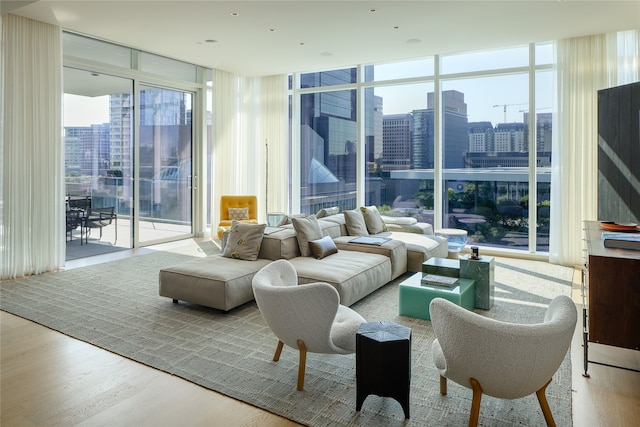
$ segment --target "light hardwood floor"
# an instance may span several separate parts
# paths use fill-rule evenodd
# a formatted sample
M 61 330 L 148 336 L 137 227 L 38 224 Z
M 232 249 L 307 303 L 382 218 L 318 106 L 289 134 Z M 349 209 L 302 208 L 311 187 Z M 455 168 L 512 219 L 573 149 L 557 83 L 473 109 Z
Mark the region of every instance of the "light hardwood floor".
M 247 426 L 290 427 L 298 424 L 162 372 L 69 337 L 34 323 L 0 311 L 0 405 L 2 426 L 67 426 L 71 425 L 148 426 Z M 575 426 L 637 426 L 640 419 L 640 373 L 596 364 L 589 364 L 590 378 L 583 378 L 581 324 L 580 320 L 572 345 L 573 387 L 573 417 Z M 639 352 L 628 351 L 615 360 L 637 368 L 640 364 Z M 609 359 L 608 349 L 593 349 L 602 360 Z M 579 303 L 579 280 L 574 286 L 574 300 Z M 86 259 L 75 265 L 80 266 L 103 261 Z

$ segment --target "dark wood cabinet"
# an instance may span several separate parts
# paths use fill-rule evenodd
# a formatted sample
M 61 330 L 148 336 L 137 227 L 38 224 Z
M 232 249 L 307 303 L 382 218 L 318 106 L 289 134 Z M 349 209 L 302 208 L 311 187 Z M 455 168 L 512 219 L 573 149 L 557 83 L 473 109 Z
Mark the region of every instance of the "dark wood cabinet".
M 603 344 L 637 350 L 640 350 L 640 251 L 634 250 L 612 249 L 604 247 L 601 235 L 602 231 L 597 221 L 586 221 L 586 234 L 588 246 L 588 253 L 586 289 L 588 309 L 588 341 Z

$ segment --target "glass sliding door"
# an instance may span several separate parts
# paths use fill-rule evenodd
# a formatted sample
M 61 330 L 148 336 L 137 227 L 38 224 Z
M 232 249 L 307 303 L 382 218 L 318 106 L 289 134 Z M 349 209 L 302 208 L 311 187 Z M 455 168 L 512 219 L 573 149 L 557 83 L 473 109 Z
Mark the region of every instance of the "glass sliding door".
M 142 86 L 139 93 L 139 135 L 138 168 L 139 172 L 137 205 L 138 209 L 138 242 L 143 245 L 171 240 L 182 236 L 187 237 L 192 235 L 192 127 L 192 93 L 156 87 Z
M 63 120 L 65 155 L 65 180 L 67 208 L 67 230 L 66 259 L 71 260 L 131 248 L 133 243 L 131 230 L 132 194 L 133 110 L 133 80 L 91 71 L 64 67 L 64 99 Z M 89 219 L 98 215 L 105 216 L 104 220 L 90 221 L 91 227 L 87 227 Z

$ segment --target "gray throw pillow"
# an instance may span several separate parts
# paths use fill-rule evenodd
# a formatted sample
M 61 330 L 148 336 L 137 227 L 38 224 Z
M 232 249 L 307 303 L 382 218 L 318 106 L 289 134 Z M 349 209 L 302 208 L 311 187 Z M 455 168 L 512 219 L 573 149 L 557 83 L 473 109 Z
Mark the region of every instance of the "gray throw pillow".
M 376 206 L 370 206 L 366 207 L 361 207 L 360 210 L 362 213 L 369 234 L 377 234 L 381 232 L 387 231 L 387 228 L 381 217 L 381 216 Z
M 293 217 L 292 220 L 293 226 L 296 232 L 296 236 L 301 255 L 304 256 L 311 256 L 312 254 L 309 245 L 309 241 L 318 240 L 324 236 L 315 215 L 310 215 L 303 218 Z
M 339 252 L 333 240 L 330 236 L 325 236 L 323 238 L 311 241 L 309 241 L 309 247 L 311 251 L 313 257 L 317 259 L 321 259 L 330 255 Z
M 248 224 L 234 220 L 228 232 L 227 240 L 223 250 L 222 257 L 252 261 L 257 260 L 264 234 L 266 224 Z
M 348 233 L 352 236 L 367 236 L 369 235 L 364 218 L 360 210 L 357 209 L 353 210 L 344 211 L 345 221 Z

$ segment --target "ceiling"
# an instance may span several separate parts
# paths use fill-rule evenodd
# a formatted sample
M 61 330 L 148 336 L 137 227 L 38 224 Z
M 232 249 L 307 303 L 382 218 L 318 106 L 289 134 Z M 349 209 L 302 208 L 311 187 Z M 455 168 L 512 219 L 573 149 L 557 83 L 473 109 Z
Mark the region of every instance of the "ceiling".
M 362 63 L 376 63 L 442 54 L 485 49 L 623 30 L 640 28 L 640 1 L 567 1 L 549 0 L 521 1 L 381 1 L 265 1 L 162 1 L 157 0 L 125 1 L 75 0 L 3 1 L 2 11 L 58 25 L 65 29 L 196 64 L 247 76 L 258 76 L 346 67 Z

